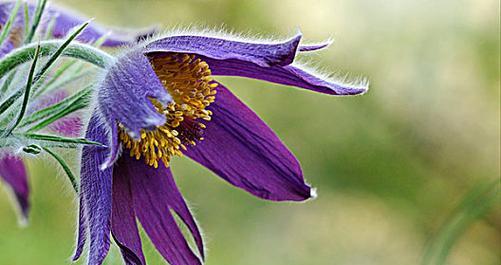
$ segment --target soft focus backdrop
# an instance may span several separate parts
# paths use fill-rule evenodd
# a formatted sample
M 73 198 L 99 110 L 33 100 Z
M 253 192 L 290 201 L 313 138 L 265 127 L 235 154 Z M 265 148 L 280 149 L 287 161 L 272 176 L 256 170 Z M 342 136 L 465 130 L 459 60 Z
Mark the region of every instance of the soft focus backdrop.
M 303 265 L 424 264 L 422 257 L 432 249 L 443 228 L 448 226 L 456 208 L 471 190 L 485 183 L 499 185 L 500 166 L 500 69 L 499 2 L 494 0 L 431 0 L 407 1 L 341 0 L 303 1 L 288 0 L 140 1 L 83 1 L 54 1 L 60 4 L 75 9 L 105 25 L 138 27 L 159 23 L 164 28 L 192 26 L 226 29 L 254 36 L 289 37 L 301 29 L 307 41 L 316 42 L 332 37 L 335 43 L 327 50 L 301 58 L 306 61 L 315 61 L 320 68 L 369 78 L 372 86 L 367 95 L 348 98 L 335 98 L 253 80 L 227 77 L 221 80 L 246 102 L 275 130 L 301 161 L 307 181 L 319 189 L 317 200 L 299 204 L 264 202 L 230 186 L 205 169 L 186 159 L 175 159 L 173 168 L 181 189 L 191 205 L 203 230 L 208 248 L 207 265 Z M 25 228 L 19 228 L 5 189 L 0 189 L 0 265 L 49 265 L 68 264 L 74 243 L 76 212 L 75 198 L 64 176 L 54 163 L 40 159 L 30 164 L 33 206 L 30 224 Z M 500 265 L 501 237 L 501 214 L 498 200 L 486 214 L 470 222 L 463 232 L 449 235 L 456 241 L 448 251 L 447 265 Z M 147 257 L 151 264 L 163 264 L 154 249 L 147 243 Z M 114 248 L 106 264 L 121 264 L 118 251 Z

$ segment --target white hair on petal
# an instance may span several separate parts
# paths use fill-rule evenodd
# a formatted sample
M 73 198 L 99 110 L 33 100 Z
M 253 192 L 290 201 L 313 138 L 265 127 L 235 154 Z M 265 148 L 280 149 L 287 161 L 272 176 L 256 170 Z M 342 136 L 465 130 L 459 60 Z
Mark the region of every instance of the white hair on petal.
M 307 60 L 303 59 L 297 60 L 297 59 L 290 65 L 300 69 L 323 80 L 344 86 L 350 88 L 363 89 L 366 91 L 363 94 L 367 92 L 369 88 L 369 82 L 368 78 L 364 76 L 341 71 L 337 70 L 330 70 L 324 66 L 319 66 L 319 62 L 315 62 L 312 60 Z
M 127 50 L 137 45 L 144 46 L 154 41 L 164 38 L 176 36 L 188 36 L 186 35 L 194 36 L 209 37 L 227 39 L 227 40 L 261 44 L 268 43 L 266 44 L 280 43 L 290 39 L 295 36 L 302 34 L 300 30 L 297 29 L 286 36 L 264 36 L 261 34 L 249 32 L 236 32 L 233 30 L 228 29 L 223 25 L 210 28 L 202 26 L 194 25 L 182 26 L 178 25 L 160 32 L 158 32 L 146 38 L 140 42 L 123 46 Z M 328 38 L 327 40 L 312 43 L 308 43 L 308 45 L 314 45 L 332 43 L 332 38 Z
M 300 30 L 296 28 L 295 33 L 290 34 L 286 37 L 282 37 L 272 36 L 264 37 L 260 34 L 248 32 L 242 33 L 243 32 L 236 33 L 232 30 L 227 29 L 223 26 L 209 28 L 193 25 L 188 26 L 176 26 L 170 29 L 155 34 L 138 43 L 130 45 L 124 46 L 121 52 L 124 53 L 133 47 L 143 47 L 152 42 L 164 38 L 176 36 L 199 36 L 221 38 L 229 40 L 259 44 L 260 43 L 281 43 L 290 39 L 295 36 L 302 34 Z M 319 64 L 303 60 L 299 61 L 297 60 L 291 65 L 301 69 L 308 73 L 327 81 L 351 88 L 355 88 L 368 90 L 369 86 L 369 82 L 367 78 L 359 75 L 355 75 L 338 71 L 331 71 L 323 67 L 313 66 Z M 323 41 L 316 42 L 305 44 L 309 46 L 323 45 L 330 46 L 333 42 L 333 37 L 331 36 Z M 301 54 L 311 54 L 311 51 L 307 51 Z

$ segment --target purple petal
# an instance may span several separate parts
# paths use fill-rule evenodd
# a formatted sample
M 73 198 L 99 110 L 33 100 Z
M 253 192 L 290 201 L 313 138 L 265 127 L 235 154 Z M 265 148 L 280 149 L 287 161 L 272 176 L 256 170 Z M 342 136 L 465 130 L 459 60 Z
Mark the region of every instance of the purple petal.
M 318 44 L 300 45 L 299 47 L 299 51 L 302 52 L 307 52 L 320 50 L 326 48 L 331 45 L 332 42 L 330 41 L 329 41 L 322 43 Z
M 73 261 L 77 261 L 80 257 L 83 251 L 85 245 L 87 232 L 86 234 L 86 232 L 88 228 L 87 225 L 84 214 L 85 214 L 85 210 L 84 209 L 85 205 L 83 204 L 83 200 L 82 196 L 80 196 L 79 201 L 79 208 L 78 227 L 77 238 L 77 242 L 73 257 L 72 258 Z
M 107 149 L 91 146 L 85 146 L 82 151 L 81 170 L 81 197 L 83 204 L 79 206 L 84 208 L 85 222 L 88 227 L 90 238 L 90 244 L 88 265 L 101 265 L 108 252 L 110 243 L 110 223 L 112 203 L 112 169 L 100 170 L 100 165 L 105 161 L 108 151 Z M 95 113 L 90 119 L 86 135 L 87 139 L 107 144 L 108 140 L 108 135 L 104 126 Z
M 101 165 L 101 169 L 105 169 L 111 167 L 116 160 L 118 159 L 120 148 L 120 143 L 118 137 L 118 128 L 116 123 L 112 123 L 114 124 L 110 124 L 111 129 L 110 130 L 111 138 L 110 142 L 111 142 L 110 150 L 110 154 L 106 161 Z
M 64 136 L 71 137 L 76 137 L 80 135 L 83 126 L 82 121 L 80 117 L 75 115 L 70 115 L 65 117 L 61 118 L 48 126 L 49 129 L 58 133 Z
M 192 53 L 196 54 L 217 60 L 233 60 L 236 62 L 242 62 L 252 63 L 264 67 L 268 67 L 274 65 L 288 65 L 293 61 L 302 35 L 297 35 L 290 40 L 280 43 L 269 44 L 259 43 L 250 43 L 219 38 L 199 36 L 176 36 L 168 37 L 154 41 L 147 45 L 145 49 L 146 54 L 161 52 Z
M 209 169 L 230 183 L 249 192 L 254 195 L 267 200 L 281 201 L 285 200 L 300 201 L 310 198 L 310 188 L 304 181 L 300 165 L 294 156 L 267 125 L 250 109 L 228 90 L 224 86 L 218 85 L 216 100 L 209 108 L 213 113 L 213 118 L 207 125 L 203 140 L 193 147 L 189 147 L 186 155 Z
M 120 58 L 109 70 L 104 80 L 98 93 L 98 100 L 100 109 L 111 127 L 117 120 L 128 129 L 130 134 L 136 137 L 139 135 L 141 129 L 151 129 L 166 122 L 165 116 L 158 113 L 149 99 L 154 97 L 164 104 L 172 100 L 168 94 L 152 68 L 147 58 L 139 50 L 133 50 Z
M 234 60 L 215 60 L 208 58 L 200 58 L 208 63 L 213 75 L 234 76 L 239 76 L 262 80 L 280 84 L 303 88 L 317 92 L 333 95 L 354 95 L 363 93 L 367 91 L 367 85 L 351 85 L 340 82 L 330 81 L 309 73 L 302 69 L 293 65 L 281 66 L 261 67 L 257 65 L 250 63 L 243 64 L 242 62 Z
M 136 223 L 136 219 L 133 207 L 132 197 L 128 172 L 123 172 L 127 167 L 121 166 L 122 160 L 120 160 L 120 163 L 115 164 L 115 169 L 113 175 L 113 195 L 112 220 L 111 224 L 112 228 L 112 235 L 120 248 L 124 259 L 127 265 L 142 265 L 146 264 L 142 249 L 141 241 Z
M 5 154 L 0 154 L 0 178 L 4 180 L 7 185 L 11 188 L 15 196 L 17 202 L 19 206 L 22 217 L 25 221 L 28 217 L 29 209 L 30 208 L 29 199 L 29 194 L 30 192 L 28 182 L 28 178 L 26 170 L 24 163 L 21 158 L 16 156 L 3 153 Z
M 174 183 L 170 170 L 161 164 L 158 169 L 149 166 L 143 161 L 135 159 L 125 155 L 119 159 L 118 164 L 122 167 L 121 172 L 127 173 L 130 178 L 133 198 L 134 209 L 137 216 L 143 227 L 153 243 L 163 257 L 172 265 L 197 265 L 201 264 L 200 259 L 193 253 L 188 244 L 174 218 L 170 210 L 176 211 L 179 215 L 192 231 L 195 231 L 194 236 L 201 251 L 203 246 L 201 242 L 201 237 L 195 223 Z
M 16 48 L 15 43 L 8 39 L 7 39 L 1 44 L 0 49 L 0 58 L 2 58 L 11 51 Z

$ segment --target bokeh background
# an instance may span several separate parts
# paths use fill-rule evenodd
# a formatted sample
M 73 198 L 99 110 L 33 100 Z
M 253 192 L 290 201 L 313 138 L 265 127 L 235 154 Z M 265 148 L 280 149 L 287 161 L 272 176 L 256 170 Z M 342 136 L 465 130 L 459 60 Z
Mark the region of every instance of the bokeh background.
M 372 86 L 365 96 L 339 98 L 326 96 L 254 80 L 227 78 L 220 79 L 257 112 L 277 133 L 301 161 L 307 180 L 318 189 L 319 198 L 300 204 L 261 201 L 225 183 L 205 169 L 187 159 L 175 159 L 173 167 L 179 186 L 190 203 L 203 230 L 208 248 L 207 265 L 215 265 L 404 264 L 436 264 L 430 256 L 434 251 L 446 256 L 444 264 L 465 265 L 500 265 L 501 219 L 499 199 L 478 217 L 463 220 L 460 229 L 454 229 L 457 215 L 465 215 L 489 203 L 481 199 L 469 204 L 464 199 L 484 185 L 499 185 L 500 169 L 500 51 L 499 0 L 388 0 L 239 1 L 235 0 L 134 1 L 114 0 L 61 1 L 54 2 L 77 10 L 103 24 L 115 26 L 143 27 L 156 23 L 167 29 L 177 27 L 221 28 L 254 36 L 287 38 L 301 29 L 306 41 L 317 42 L 332 37 L 335 43 L 328 49 L 312 55 L 302 55 L 301 60 L 313 62 L 323 69 L 367 77 Z M 68 264 L 74 243 L 76 203 L 71 189 L 57 165 L 38 158 L 29 164 L 33 202 L 30 224 L 24 228 L 19 227 L 5 189 L 0 189 L 0 265 L 41 265 Z M 147 258 L 150 264 L 165 264 L 145 237 Z M 121 264 L 118 250 L 114 247 L 105 264 Z M 441 248 L 441 239 L 449 242 L 451 247 Z

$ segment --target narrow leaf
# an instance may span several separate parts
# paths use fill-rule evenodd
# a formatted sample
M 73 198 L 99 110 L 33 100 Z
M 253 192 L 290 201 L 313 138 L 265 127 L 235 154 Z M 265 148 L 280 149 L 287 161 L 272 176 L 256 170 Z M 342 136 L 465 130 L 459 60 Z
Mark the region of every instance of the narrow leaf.
M 71 96 L 64 99 L 59 102 L 45 108 L 37 111 L 32 114 L 24 119 L 20 126 L 24 127 L 25 126 L 37 122 L 58 112 L 68 107 L 69 104 L 74 104 L 72 103 L 77 102 L 80 100 L 89 100 L 92 92 L 92 85 L 79 91 Z
M 63 52 L 74 39 L 88 26 L 89 22 L 85 22 L 72 34 L 66 39 L 63 43 L 56 51 L 48 60 L 42 68 L 37 73 L 34 79 L 34 82 L 37 82 L 60 56 L 61 56 Z
M 23 95 L 23 89 L 19 89 L 16 93 L 13 94 L 8 98 L 0 104 L 0 115 L 4 113 L 7 109 L 11 107 L 15 101 Z
M 25 40 L 25 44 L 31 43 L 32 40 L 40 23 L 42 15 L 44 11 L 47 1 L 48 0 L 39 0 L 36 7 L 35 12 L 31 26 L 28 31 Z M 25 20 L 27 20 L 29 16 L 25 16 Z
M 57 136 L 51 135 L 41 134 L 29 133 L 28 133 L 20 135 L 30 139 L 44 141 L 53 142 L 66 143 L 75 144 L 90 145 L 94 145 L 102 147 L 106 147 L 102 143 L 86 140 L 88 139 L 82 138 L 73 138 Z
M 38 59 L 39 58 L 40 46 L 38 46 L 31 66 L 30 69 L 28 76 L 27 84 L 26 84 L 24 92 L 24 96 L 20 111 L 18 117 L 16 121 L 6 132 L 7 135 L 11 133 L 20 123 L 24 116 L 28 105 L 30 94 L 31 89 L 35 70 Z
M 28 132 L 32 132 L 41 130 L 42 129 L 61 118 L 66 116 L 74 112 L 87 107 L 89 103 L 90 93 L 91 91 L 87 92 L 89 93 L 84 94 L 80 97 L 76 98 L 65 107 L 54 113 L 46 119 L 37 124 L 29 129 Z
M 68 165 L 64 159 L 56 153 L 51 150 L 51 149 L 44 147 L 42 147 L 44 151 L 45 151 L 53 157 L 61 166 L 65 172 L 75 192 L 78 193 L 78 186 L 75 175 L 73 173 Z

